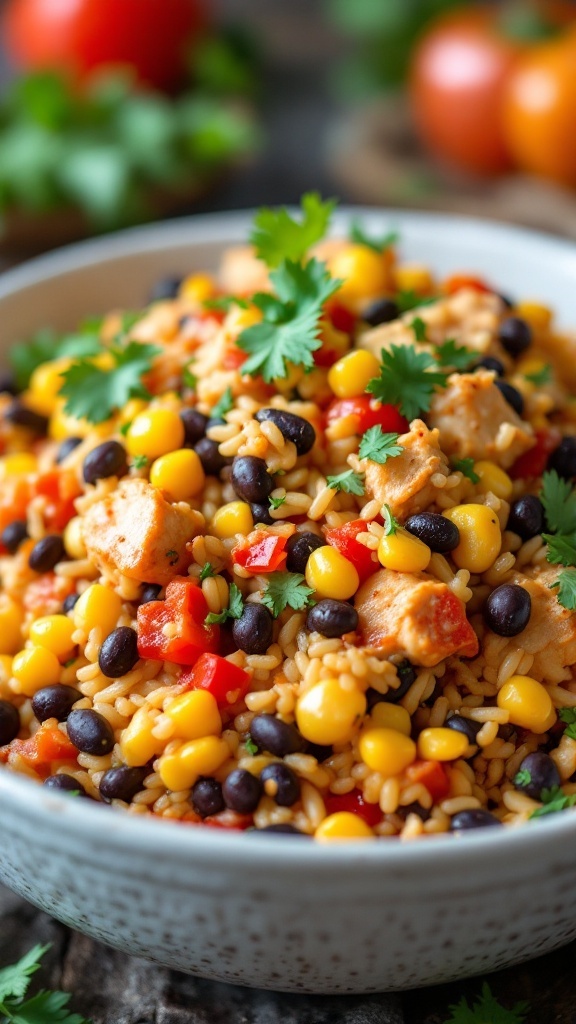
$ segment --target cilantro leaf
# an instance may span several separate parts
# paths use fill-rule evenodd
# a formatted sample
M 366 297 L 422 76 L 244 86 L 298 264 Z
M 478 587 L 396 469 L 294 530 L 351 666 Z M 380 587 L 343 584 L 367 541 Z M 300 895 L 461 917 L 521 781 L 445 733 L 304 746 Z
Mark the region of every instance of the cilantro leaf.
M 250 736 L 245 743 L 245 748 L 248 753 L 253 756 L 257 754 L 259 750 L 258 746 Z
M 349 234 L 349 240 L 355 243 L 363 245 L 380 254 L 398 242 L 400 237 L 397 231 L 390 231 L 383 235 L 378 237 L 371 237 L 367 235 L 359 221 L 355 219 L 352 223 Z
M 426 351 L 417 351 L 415 347 L 410 345 L 402 346 L 391 345 L 389 350 L 383 349 L 381 353 L 382 363 L 380 377 L 371 380 L 365 389 L 384 404 L 397 405 L 404 416 L 410 420 L 429 410 L 435 387 L 446 387 L 447 375 L 438 371 L 436 361 Z
M 520 769 L 514 777 L 513 782 L 515 786 L 524 787 L 530 784 L 532 780 L 531 772 L 527 769 Z
M 398 444 L 399 435 L 396 433 L 383 433 L 381 425 L 376 425 L 367 430 L 363 435 L 360 442 L 359 451 L 359 457 L 362 459 L 368 459 L 382 465 L 386 463 L 388 459 L 402 454 L 404 447 Z
M 270 496 L 269 499 L 270 509 L 276 510 L 280 508 L 286 501 L 286 495 L 276 498 Z
M 87 330 L 59 337 L 49 330 L 42 330 L 38 332 L 27 342 L 13 346 L 9 354 L 9 362 L 15 375 L 16 383 L 19 389 L 25 389 L 28 385 L 32 374 L 36 368 L 46 362 L 65 356 L 76 358 L 96 355 L 101 351 L 102 347 L 100 339 L 96 330 Z
M 418 342 L 426 342 L 427 338 L 426 333 L 426 325 L 421 317 L 415 317 L 411 322 L 410 326 L 414 333 L 415 339 Z
M 0 969 L 0 1003 L 9 998 L 18 999 L 24 996 L 28 988 L 31 976 L 39 969 L 41 959 L 50 948 L 50 945 L 36 945 L 16 963 L 7 967 Z
M 480 481 L 480 477 L 474 470 L 474 458 L 464 458 L 462 459 L 452 460 L 452 464 L 454 469 L 461 472 L 465 476 L 474 484 L 478 483 Z
M 458 345 L 454 339 L 448 339 L 436 347 L 436 357 L 440 365 L 448 367 L 457 371 L 464 371 L 470 368 L 473 363 L 478 360 L 478 353 L 464 346 Z
M 384 527 L 385 535 L 387 536 L 396 534 L 398 528 L 400 528 L 400 524 L 397 518 L 393 514 L 388 504 L 384 504 L 382 507 L 381 512 L 384 522 Z
M 261 602 L 277 617 L 288 607 L 298 611 L 311 606 L 314 602 L 310 599 L 314 591 L 306 585 L 304 575 L 286 571 L 270 573 L 267 585 Z
M 553 564 L 561 564 L 565 566 L 576 566 L 576 536 L 568 537 L 561 534 L 556 535 L 542 534 L 542 538 L 548 546 L 547 561 Z
M 362 475 L 357 473 L 351 469 L 336 476 L 327 476 L 327 486 L 337 491 L 341 490 L 346 493 L 361 496 L 365 493 L 363 479 Z
M 532 373 L 523 374 L 526 380 L 538 386 L 542 386 L 552 381 L 552 368 L 549 364 L 545 364 L 540 370 Z
M 568 725 L 564 731 L 564 735 L 575 740 L 576 740 L 576 723 Z
M 249 306 L 249 302 L 243 298 L 229 295 L 227 296 L 221 296 L 209 299 L 205 299 L 202 304 L 207 311 L 214 311 L 227 313 L 234 305 L 246 310 Z
M 517 1003 L 510 1011 L 505 1008 L 493 996 L 488 984 L 484 983 L 480 994 L 472 1005 L 463 997 L 458 1004 L 450 1005 L 451 1016 L 444 1024 L 523 1024 L 530 1005 L 525 1001 Z
M 230 587 L 228 607 L 224 609 L 219 613 L 209 613 L 205 619 L 205 625 L 220 624 L 225 622 L 229 619 L 239 619 L 242 614 L 244 606 L 242 595 L 235 583 L 231 583 Z
M 569 725 L 573 725 L 576 724 L 576 707 L 564 707 L 557 709 L 558 716 L 560 720 Z
M 188 388 L 192 390 L 196 390 L 198 379 L 195 374 L 191 371 L 190 366 L 193 366 L 193 361 L 184 367 L 182 375 L 183 384 Z
M 551 584 L 550 589 L 558 588 L 558 602 L 571 611 L 576 611 L 576 569 L 573 568 L 563 569 L 555 583 Z
M 415 308 L 432 304 L 436 301 L 436 297 L 428 297 L 424 298 L 413 290 L 399 290 L 393 298 L 398 308 L 400 314 L 407 312 Z
M 154 345 L 131 341 L 123 348 L 113 346 L 108 350 L 115 361 L 115 366 L 111 369 L 103 369 L 95 364 L 91 359 L 82 359 L 76 362 L 62 375 L 64 383 L 58 393 L 66 398 L 65 412 L 79 418 L 85 418 L 93 423 L 100 423 L 108 419 L 113 412 L 123 407 L 130 398 L 150 398 L 149 393 L 142 383 L 142 377 L 150 371 L 152 358 L 161 353 L 161 349 Z
M 540 797 L 542 805 L 530 814 L 530 819 L 541 817 L 548 814 L 557 813 L 563 810 L 573 807 L 576 803 L 576 794 L 565 795 L 560 786 L 555 786 L 548 789 L 543 789 Z
M 231 387 L 227 387 L 219 400 L 211 411 L 211 418 L 222 418 L 233 408 L 234 400 Z
M 340 282 L 331 278 L 323 264 L 312 258 L 304 267 L 294 262 L 286 261 L 270 274 L 270 279 L 276 290 L 277 297 L 257 292 L 252 301 L 263 312 L 263 321 L 244 330 L 237 340 L 238 347 L 249 354 L 250 358 L 243 364 L 242 372 L 254 376 L 260 374 L 267 384 L 277 377 L 284 378 L 288 372 L 287 363 L 304 366 L 307 370 L 314 367 L 313 352 L 322 346 L 318 337 L 319 321 L 323 304 L 339 286 Z
M 564 479 L 553 469 L 544 473 L 542 479 L 542 488 L 540 494 L 540 499 L 544 508 L 549 529 L 553 532 L 568 535 L 576 533 L 576 494 L 570 482 Z
M 132 458 L 132 465 L 135 469 L 139 470 L 145 468 L 148 463 L 148 457 L 144 455 L 137 455 Z
M 70 1000 L 70 995 L 61 991 L 55 992 L 42 991 L 26 1002 L 13 1003 L 9 1002 L 4 1006 L 10 1015 L 9 1019 L 15 1024 L 90 1024 L 81 1015 L 68 1012 L 67 1007 Z
M 294 220 L 285 208 L 274 210 L 267 208 L 260 209 L 254 218 L 254 226 L 250 238 L 258 256 L 270 267 L 275 268 L 285 260 L 300 261 L 311 247 L 323 238 L 327 231 L 332 213 L 336 205 L 335 200 L 323 201 L 318 192 L 308 192 L 301 199 L 301 220 Z
M 201 582 L 208 578 L 213 577 L 217 574 L 214 569 L 210 563 L 206 562 L 201 570 L 199 578 Z

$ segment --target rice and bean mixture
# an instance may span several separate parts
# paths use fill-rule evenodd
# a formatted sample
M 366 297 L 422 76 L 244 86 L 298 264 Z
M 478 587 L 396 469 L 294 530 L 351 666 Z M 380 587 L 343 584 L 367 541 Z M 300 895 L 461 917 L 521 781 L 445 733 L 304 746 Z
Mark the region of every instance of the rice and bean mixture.
M 250 245 L 227 250 L 218 271 L 159 281 L 145 309 L 112 313 L 61 339 L 43 333 L 16 349 L 0 385 L 0 762 L 52 789 L 182 824 L 314 836 L 320 841 L 422 836 L 523 822 L 576 804 L 576 496 L 576 339 L 556 330 L 551 310 L 535 301 L 504 297 L 488 282 L 464 273 L 439 281 L 427 266 L 401 261 L 401 240 L 371 237 L 357 224 L 348 239 L 324 239 L 333 205 L 307 194 L 299 216 L 264 209 L 257 215 Z

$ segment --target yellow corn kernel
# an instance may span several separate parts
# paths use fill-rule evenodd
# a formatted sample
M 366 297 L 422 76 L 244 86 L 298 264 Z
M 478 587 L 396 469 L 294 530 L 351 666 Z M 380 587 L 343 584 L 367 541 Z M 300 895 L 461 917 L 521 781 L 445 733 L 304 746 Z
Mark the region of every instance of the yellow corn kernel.
M 190 740 L 200 739 L 205 736 L 220 736 L 222 729 L 222 722 L 216 699 L 209 691 L 202 689 L 185 692 L 172 700 L 165 710 L 166 715 L 171 719 L 176 728 L 176 734 L 183 739 Z
M 211 526 L 212 533 L 220 539 L 232 538 L 237 534 L 247 535 L 253 530 L 253 515 L 248 503 L 240 501 L 233 501 L 219 508 L 214 515 Z
M 283 394 L 289 394 L 298 386 L 303 379 L 305 374 L 303 366 L 297 366 L 290 362 L 286 362 L 286 376 L 282 378 L 274 378 L 273 385 L 276 389 Z
M 0 654 L 0 683 L 6 684 L 12 676 L 12 668 L 13 658 L 6 654 Z
M 72 360 L 66 356 L 42 364 L 33 371 L 29 384 L 29 398 L 31 407 L 39 413 L 45 416 L 51 416 L 56 409 L 59 399 L 58 394 L 64 382 L 63 373 L 72 365 Z
M 411 738 L 394 729 L 388 728 L 369 728 L 364 729 L 360 737 L 359 748 L 361 758 L 371 769 L 389 777 L 397 775 L 415 761 L 417 750 L 416 745 Z
M 215 283 L 212 277 L 207 274 L 198 273 L 187 276 L 179 287 L 179 298 L 189 302 L 201 304 L 206 300 L 211 299 L 215 294 Z
M 353 305 L 364 299 L 372 298 L 387 291 L 391 283 L 388 262 L 384 255 L 376 252 L 367 246 L 354 243 L 340 247 L 329 259 L 328 263 L 331 275 L 344 281 L 337 293 L 338 300 Z
M 163 783 L 169 790 L 178 792 L 190 788 L 200 775 L 211 775 L 221 767 L 231 754 L 225 740 L 215 736 L 207 736 L 187 742 L 174 754 L 166 755 L 161 758 L 159 764 L 159 773 Z
M 492 509 L 485 505 L 471 503 L 455 506 L 442 514 L 457 526 L 460 534 L 460 541 L 457 547 L 451 552 L 451 556 L 458 568 L 467 570 L 477 575 L 488 570 L 500 552 L 502 538 L 498 518 Z
M 149 479 L 154 486 L 167 492 L 173 501 L 184 501 L 188 500 L 201 492 L 205 483 L 205 474 L 199 457 L 193 449 L 181 449 L 162 456 L 154 461 L 151 467 Z
M 64 412 L 65 400 L 58 399 L 54 411 L 50 417 L 48 434 L 54 441 L 62 441 L 71 436 L 84 438 L 91 433 L 107 438 L 112 428 L 112 420 L 109 419 L 99 424 L 93 424 L 82 418 L 77 418 Z
M 263 314 L 259 308 L 250 304 L 247 309 L 234 305 L 226 316 L 224 323 L 225 329 L 233 335 L 237 335 L 249 327 L 261 322 Z
M 83 630 L 87 633 L 95 627 L 101 627 L 105 637 L 116 628 L 122 608 L 122 599 L 114 590 L 101 584 L 94 583 L 90 585 L 81 595 L 74 607 L 73 614 L 73 620 L 75 627 Z
M 373 708 L 370 715 L 370 722 L 372 727 L 379 728 L 391 729 L 410 737 L 411 729 L 411 718 L 407 710 L 399 704 L 394 704 L 382 701 L 376 704 Z
M 401 528 L 394 533 L 386 534 L 381 537 L 378 547 L 378 559 L 383 567 L 401 572 L 418 572 L 426 569 L 431 557 L 431 550 L 425 543 L 405 530 Z
M 414 263 L 406 263 L 396 267 L 394 271 L 394 280 L 395 290 L 400 291 L 411 291 L 415 292 L 419 295 L 426 295 L 434 290 L 434 282 L 429 268 L 423 265 Z
M 317 828 L 314 834 L 316 840 L 323 843 L 371 839 L 375 838 L 375 834 L 368 824 L 360 817 L 350 812 L 336 812 L 326 817 Z
M 6 594 L 1 594 L 0 599 L 0 654 L 12 655 L 22 647 L 22 627 L 24 620 L 24 611 L 21 605 Z
M 542 684 L 531 677 L 516 675 L 510 678 L 500 689 L 497 696 L 497 703 L 499 707 L 508 711 L 511 723 L 520 726 L 538 734 L 548 731 L 555 723 L 557 716 L 550 695 Z
M 124 763 L 131 767 L 140 767 L 144 765 L 163 750 L 166 741 L 157 739 L 152 733 L 156 723 L 155 717 L 151 716 L 147 708 L 141 707 L 135 713 L 129 724 L 123 731 L 120 738 L 120 749 Z
M 185 438 L 185 432 L 184 425 L 180 417 L 174 410 L 159 408 L 140 413 L 132 422 L 126 434 L 126 446 L 131 456 L 141 455 L 153 459 L 182 448 Z
M 340 398 L 351 398 L 362 394 L 370 380 L 380 375 L 380 364 L 374 355 L 366 350 L 359 349 L 350 352 L 333 364 L 328 373 L 328 382 L 335 395 Z
M 296 722 L 301 733 L 308 741 L 324 745 L 344 743 L 350 740 L 358 723 L 366 711 L 366 696 L 356 688 L 345 689 L 335 677 L 319 681 L 308 690 L 297 700 L 296 711 Z
M 68 523 L 65 528 L 63 536 L 64 545 L 67 553 L 72 559 L 83 559 L 87 557 L 87 552 L 82 533 L 82 519 L 78 516 L 74 516 Z
M 12 674 L 15 681 L 14 692 L 31 697 L 42 687 L 55 684 L 60 680 L 61 666 L 55 654 L 43 646 L 34 646 L 22 650 L 15 655 L 12 665 Z
M 60 659 L 66 658 L 73 650 L 75 645 L 72 640 L 72 635 L 75 629 L 74 623 L 67 615 L 59 614 L 40 617 L 33 622 L 30 628 L 30 639 L 34 645 L 43 647 L 50 651 Z
M 37 459 L 32 453 L 24 452 L 19 452 L 6 455 L 0 458 L 0 483 L 12 477 L 28 475 L 37 471 Z
M 538 333 L 544 333 L 548 331 L 552 322 L 553 314 L 550 308 L 540 303 L 528 300 L 519 302 L 515 307 L 514 311 L 514 315 L 524 320 Z
M 509 501 L 513 492 L 513 485 L 512 481 L 506 472 L 493 462 L 486 460 L 480 460 L 474 464 L 474 471 L 480 478 L 481 489 L 485 492 L 491 491 L 496 497 Z
M 467 749 L 469 741 L 465 734 L 449 728 L 438 727 L 423 730 L 418 737 L 418 756 L 425 760 L 444 761 L 455 760 L 463 755 Z
M 355 566 L 335 548 L 329 545 L 323 545 L 312 552 L 306 565 L 305 575 L 307 583 L 319 596 L 339 600 L 347 600 L 355 594 L 359 586 L 359 577 Z
M 120 425 L 130 424 L 136 417 L 147 410 L 148 406 L 148 402 L 143 399 L 133 398 L 126 403 L 120 412 L 119 421 Z

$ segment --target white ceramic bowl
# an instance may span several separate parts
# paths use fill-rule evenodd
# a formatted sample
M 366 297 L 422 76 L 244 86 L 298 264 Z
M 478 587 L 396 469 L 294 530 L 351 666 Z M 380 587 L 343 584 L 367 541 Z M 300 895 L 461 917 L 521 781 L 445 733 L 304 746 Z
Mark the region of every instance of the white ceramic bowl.
M 337 993 L 407 988 L 492 970 L 548 951 L 576 938 L 576 813 L 559 814 L 515 830 L 485 830 L 408 844 L 391 841 L 325 847 L 289 836 L 230 833 L 133 817 L 50 792 L 2 769 L 0 773 L 0 880 L 65 923 L 127 951 L 191 973 L 262 988 Z M 3 347 L 43 325 L 69 328 L 86 315 L 103 312 L 113 306 L 138 307 L 158 276 L 212 266 L 224 245 L 245 239 L 251 217 L 242 214 L 204 217 L 129 232 L 45 256 L 0 278 L 0 319 Z M 511 295 L 540 297 L 554 305 L 563 322 L 576 324 L 576 247 L 566 242 L 504 226 L 441 215 L 355 210 L 375 232 L 398 227 L 403 256 L 430 264 L 441 273 L 460 270 L 478 271 Z M 340 233 L 350 215 L 344 211 L 336 217 L 335 231 Z

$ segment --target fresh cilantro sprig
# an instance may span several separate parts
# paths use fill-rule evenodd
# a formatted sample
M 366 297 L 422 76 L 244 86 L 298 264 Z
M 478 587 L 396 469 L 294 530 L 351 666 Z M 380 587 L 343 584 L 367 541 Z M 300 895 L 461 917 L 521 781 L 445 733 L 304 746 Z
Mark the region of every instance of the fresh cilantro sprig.
M 272 510 L 278 510 L 286 501 L 286 495 L 275 498 L 276 497 L 269 496 L 269 505 Z
M 201 582 L 209 578 L 216 576 L 216 572 L 210 562 L 206 562 L 202 568 L 200 574 L 199 578 Z
M 520 769 L 514 777 L 513 781 L 515 786 L 522 787 L 528 786 L 532 782 L 532 777 L 531 772 L 527 769 Z
M 547 543 L 548 547 L 547 560 L 552 564 L 561 564 L 565 566 L 576 566 L 576 534 L 571 537 L 566 537 L 561 534 L 542 534 L 542 539 Z
M 239 619 L 242 614 L 244 606 L 242 595 L 235 583 L 231 583 L 229 593 L 229 601 L 228 606 L 219 613 L 209 613 L 205 619 L 205 625 L 222 624 L 231 619 Z
M 576 708 L 572 707 L 558 708 L 558 716 L 560 720 L 567 724 L 564 731 L 564 735 L 576 740 Z
M 365 494 L 363 476 L 351 469 L 335 476 L 328 475 L 326 479 L 328 487 L 337 491 L 342 491 L 345 493 L 361 496 Z
M 78 358 L 98 355 L 102 347 L 98 330 L 90 325 L 86 329 L 80 328 L 78 332 L 57 337 L 51 330 L 40 330 L 29 341 L 20 343 L 12 347 L 9 354 L 9 361 L 14 374 L 17 387 L 23 391 L 28 385 L 32 374 L 37 367 L 48 361 L 64 357 Z
M 272 613 L 276 619 L 288 606 L 294 610 L 302 610 L 311 606 L 314 602 L 310 599 L 314 591 L 306 585 L 305 578 L 302 574 L 285 571 L 271 573 L 268 578 L 267 586 L 262 598 L 262 602 Z
M 40 968 L 40 961 L 51 946 L 36 945 L 15 964 L 0 970 L 0 1012 L 1 1024 L 8 1022 L 15 1024 L 91 1024 L 78 1014 L 69 1013 L 67 1008 L 70 998 L 69 994 L 59 991 L 41 991 L 26 1001 L 25 996 L 29 987 L 32 975 Z
M 542 386 L 552 381 L 552 368 L 550 364 L 545 364 L 540 370 L 524 374 L 526 380 L 538 386 Z
M 384 503 L 381 510 L 381 514 L 384 521 L 384 533 L 386 536 L 395 535 L 400 526 L 400 522 L 398 520 L 393 514 L 389 505 Z
M 564 794 L 560 786 L 555 786 L 548 789 L 543 789 L 540 796 L 542 806 L 533 811 L 529 818 L 536 818 L 561 811 L 573 807 L 576 803 L 576 794 L 572 794 L 568 795 Z
M 222 418 L 234 407 L 234 400 L 231 386 L 227 387 L 219 400 L 211 410 L 211 418 Z
M 249 306 L 249 301 L 243 298 L 231 295 L 226 295 L 213 298 L 205 299 L 202 304 L 206 310 L 227 313 L 234 305 L 246 310 Z
M 254 741 L 250 736 L 245 743 L 245 748 L 248 754 L 254 756 L 258 753 L 259 749 L 258 745 Z
M 192 390 L 196 390 L 198 382 L 198 378 L 197 377 L 190 368 L 194 364 L 192 362 L 185 366 L 182 373 L 182 378 L 184 386 Z
M 568 610 L 572 611 L 576 611 L 576 568 L 568 568 L 561 571 L 556 581 L 550 585 L 550 589 L 557 589 L 559 603 Z
M 464 458 L 462 459 L 458 459 L 452 460 L 452 465 L 455 470 L 459 471 L 474 484 L 478 483 L 480 481 L 480 477 L 474 470 L 474 458 Z
M 426 342 L 427 338 L 427 331 L 426 324 L 421 317 L 415 317 L 410 324 L 411 329 L 413 330 L 416 342 Z
M 105 421 L 116 411 L 120 409 L 132 398 L 149 398 L 150 394 L 142 382 L 142 377 L 150 371 L 153 358 L 161 353 L 161 349 L 154 345 L 131 341 L 123 347 L 113 345 L 107 350 L 115 364 L 111 370 L 97 366 L 91 358 L 77 360 L 62 375 L 64 382 L 58 394 L 66 398 L 65 412 L 78 418 L 84 418 L 95 424 Z
M 447 339 L 435 348 L 435 354 L 439 364 L 443 367 L 447 367 L 455 371 L 465 371 L 471 367 L 478 358 L 478 353 L 473 350 L 463 346 L 458 345 L 454 339 Z
M 406 313 L 416 308 L 429 305 L 437 301 L 435 297 L 423 297 L 413 290 L 408 289 L 406 290 L 400 290 L 395 294 L 394 299 L 400 314 Z
M 238 347 L 250 355 L 242 368 L 243 373 L 262 376 L 267 384 L 275 378 L 285 378 L 288 373 L 288 363 L 301 366 L 308 370 L 314 367 L 313 353 L 322 346 L 319 337 L 319 322 L 324 302 L 336 291 L 341 282 L 331 278 L 323 264 L 313 258 L 303 266 L 288 259 L 269 275 L 276 292 L 275 296 L 265 293 L 256 293 L 251 300 L 262 311 L 263 321 L 244 330 L 237 340 Z
M 542 488 L 540 494 L 540 499 L 544 508 L 548 527 L 551 532 L 569 535 L 576 533 L 576 493 L 570 481 L 563 479 L 554 469 L 544 473 L 542 479 Z
M 143 469 L 147 466 L 148 462 L 148 457 L 144 455 L 137 455 L 132 458 L 132 466 L 137 470 Z
M 471 1006 L 464 997 L 456 1004 L 450 1006 L 451 1017 L 444 1024 L 523 1024 L 529 1009 L 529 1004 L 525 1001 L 519 1002 L 508 1011 L 493 995 L 488 984 L 484 982 L 481 993 Z
M 437 361 L 426 351 L 417 351 L 413 345 L 397 346 L 392 344 L 389 349 L 383 349 L 381 353 L 382 364 L 380 377 L 372 380 L 368 383 L 366 390 L 384 404 L 392 404 L 398 406 L 402 414 L 409 420 L 416 418 L 420 413 L 428 411 L 436 388 L 446 386 L 447 374 L 439 371 Z
M 399 233 L 393 230 L 379 236 L 371 236 L 366 233 L 361 223 L 356 218 L 351 225 L 349 233 L 349 239 L 354 243 L 366 246 L 380 255 L 399 241 L 400 237 Z
M 256 251 L 257 256 L 273 269 L 285 260 L 298 262 L 303 259 L 310 248 L 323 238 L 328 229 L 331 217 L 336 204 L 335 199 L 323 201 L 318 192 L 309 192 L 303 195 L 301 202 L 301 215 L 299 220 L 294 219 L 285 208 L 274 209 L 262 208 L 256 214 L 250 240 Z
M 399 435 L 396 433 L 383 433 L 381 425 L 375 425 L 367 430 L 363 435 L 360 442 L 359 451 L 359 455 L 360 459 L 368 459 L 379 464 L 384 465 L 389 458 L 393 458 L 401 454 L 404 450 L 402 445 L 398 444 Z

